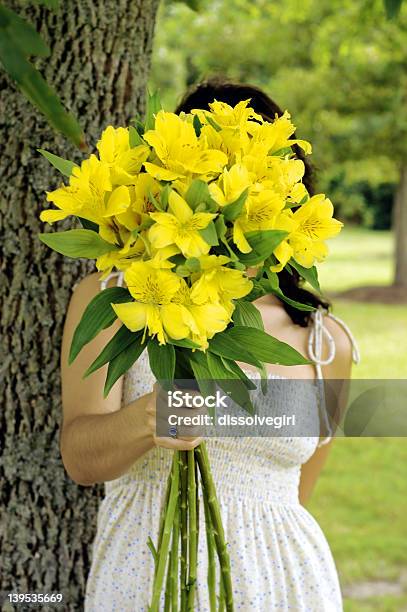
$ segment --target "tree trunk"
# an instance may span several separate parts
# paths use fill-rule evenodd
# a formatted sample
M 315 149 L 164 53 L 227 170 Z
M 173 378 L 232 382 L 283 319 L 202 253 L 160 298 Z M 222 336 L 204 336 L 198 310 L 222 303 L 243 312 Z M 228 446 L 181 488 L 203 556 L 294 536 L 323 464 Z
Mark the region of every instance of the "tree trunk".
M 0 264 L 0 329 L 4 350 L 0 363 L 1 385 L 4 397 L 0 412 L 0 544 L 1 556 L 0 591 L 37 592 L 62 592 L 64 599 L 63 610 L 80 610 L 83 606 L 83 597 L 101 487 L 85 488 L 76 486 L 65 473 L 60 458 L 58 436 L 61 416 L 59 359 L 61 337 L 64 318 L 73 285 L 91 269 L 87 262 L 66 259 L 47 248 L 36 237 L 44 229 L 38 218 L 40 210 L 45 206 L 45 191 L 55 188 L 60 181 L 55 170 L 35 150 L 41 147 L 78 162 L 83 156 L 54 132 L 22 96 L 12 82 L 0 70 L 0 124 L 3 132 L 0 162 L 0 237 L 3 254 Z M 145 87 L 149 71 L 152 42 L 158 0 L 78 0 L 74 2 L 61 2 L 59 12 L 53 13 L 42 7 L 21 9 L 23 2 L 7 2 L 9 7 L 26 16 L 40 32 L 52 50 L 52 57 L 38 62 L 38 66 L 49 83 L 53 85 L 65 104 L 79 119 L 92 149 L 102 129 L 108 124 L 123 125 L 138 111 L 143 112 Z
M 403 164 L 400 170 L 400 178 L 395 197 L 394 216 L 395 246 L 395 276 L 394 285 L 407 289 L 407 164 Z

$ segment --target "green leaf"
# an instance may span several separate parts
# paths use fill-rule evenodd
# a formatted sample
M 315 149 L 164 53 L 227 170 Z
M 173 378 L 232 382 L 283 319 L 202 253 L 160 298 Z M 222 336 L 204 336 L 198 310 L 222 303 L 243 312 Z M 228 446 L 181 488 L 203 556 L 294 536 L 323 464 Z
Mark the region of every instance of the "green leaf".
M 191 273 L 197 273 L 201 270 L 200 261 L 197 257 L 190 257 L 186 259 L 185 264 L 185 265 L 190 272 Z
M 233 315 L 233 320 L 236 325 L 252 327 L 263 330 L 264 332 L 264 326 L 261 314 L 260 313 L 256 306 L 249 301 L 241 300 L 237 300 L 235 303 L 235 309 Z
M 271 153 L 269 151 L 269 155 L 274 156 L 278 156 L 280 157 L 292 154 L 293 152 L 291 148 L 292 147 L 285 147 Z
M 191 273 L 189 269 L 185 265 L 181 264 L 182 265 L 178 265 L 175 269 L 175 273 L 179 276 L 183 278 L 185 278 L 189 277 Z
M 261 367 L 261 362 L 254 353 L 248 350 L 246 346 L 233 338 L 227 333 L 231 330 L 227 330 L 215 335 L 209 342 L 209 350 L 218 355 L 234 361 L 239 361 L 251 364 L 257 367 Z
M 205 113 L 205 117 L 207 121 L 217 132 L 221 131 L 222 127 L 217 124 L 209 114 Z
M 133 126 L 129 126 L 129 144 L 131 148 L 133 148 L 140 145 L 146 144 L 135 127 Z
M 155 121 L 155 116 L 162 108 L 158 93 L 157 91 L 150 95 L 149 91 L 147 95 L 146 112 L 145 127 L 145 131 L 152 129 L 154 129 Z
M 155 546 L 150 536 L 149 536 L 147 540 L 147 545 L 149 549 L 152 554 L 155 565 L 158 561 L 158 554 L 156 550 Z
M 398 16 L 400 12 L 403 0 L 384 0 L 384 4 L 387 18 L 392 19 Z
M 247 376 L 243 370 L 235 361 L 226 359 L 227 358 L 221 357 L 222 360 L 226 367 L 230 370 L 236 375 L 244 382 L 246 387 L 250 390 L 253 390 L 257 388 L 256 384 Z
M 129 370 L 138 359 L 144 350 L 146 345 L 142 343 L 140 337 L 135 340 L 122 351 L 112 360 L 110 361 L 106 378 L 104 389 L 104 397 L 106 397 L 117 380 Z
M 85 345 L 95 338 L 99 332 L 108 327 L 116 320 L 117 316 L 110 303 L 122 303 L 131 301 L 131 296 L 128 290 L 122 287 L 113 287 L 107 288 L 99 292 L 90 302 L 86 308 L 79 323 L 76 328 L 73 337 L 70 349 L 69 360 L 69 364 L 71 364 Z
M 294 365 L 303 365 L 311 363 L 295 349 L 286 343 L 282 342 L 263 331 L 254 327 L 234 326 L 221 333 L 226 344 L 231 341 L 243 346 L 254 355 L 259 361 L 263 362 L 289 366 Z M 209 350 L 213 350 L 211 346 Z
M 223 215 L 219 215 L 214 222 L 217 234 L 220 241 L 225 246 L 232 261 L 237 262 L 238 258 L 234 251 L 232 249 L 227 241 L 226 236 L 227 228 L 224 220 Z
M 165 209 L 162 208 L 161 202 L 158 201 L 155 197 L 151 189 L 149 189 L 148 194 L 148 198 L 153 205 L 156 209 L 162 212 L 165 212 Z
M 266 230 L 264 231 L 258 231 L 248 232 L 245 236 L 252 249 L 250 253 L 242 254 L 244 253 L 239 254 L 239 260 L 247 266 L 247 267 L 257 265 L 262 262 L 270 256 L 276 248 L 284 239 L 289 233 L 281 230 Z
M 318 279 L 318 275 L 316 267 L 314 266 L 311 268 L 306 268 L 297 263 L 294 259 L 290 259 L 289 263 L 300 275 L 303 278 L 318 292 L 321 293 L 321 290 Z
M 166 184 L 162 190 L 161 189 L 160 198 L 161 206 L 164 211 L 166 211 L 168 207 L 169 195 L 171 191 L 172 188 L 171 188 L 170 184 Z
M 211 377 L 207 361 L 207 355 L 200 351 L 196 351 L 189 356 L 189 365 L 193 372 L 195 379 L 198 383 L 199 389 L 203 396 L 215 394 L 215 384 Z M 211 415 L 211 408 L 207 410 Z
M 222 208 L 222 213 L 227 221 L 233 221 L 238 218 L 242 211 L 248 196 L 248 188 L 246 188 L 237 199 L 233 202 L 228 204 Z
M 208 351 L 207 354 L 207 363 L 211 376 L 217 383 L 234 402 L 251 414 L 255 411 L 254 410 L 248 390 L 245 384 L 241 381 L 239 376 L 226 367 L 221 357 Z
M 173 344 L 166 344 L 160 345 L 156 339 L 154 339 L 149 341 L 147 345 L 150 367 L 157 381 L 164 382 L 171 382 L 174 380 L 175 366 L 175 350 Z
M 267 292 L 260 281 L 256 280 L 252 280 L 253 284 L 253 287 L 250 293 L 244 297 L 244 301 L 252 302 L 263 296 L 267 294 Z
M 111 340 L 107 344 L 99 355 L 87 369 L 83 376 L 85 378 L 98 369 L 116 357 L 119 353 L 130 345 L 133 341 L 141 336 L 143 332 L 132 332 L 123 324 Z
M 223 243 L 225 240 L 226 233 L 227 231 L 227 227 L 224 220 L 223 215 L 219 215 L 214 222 L 218 237 Z
M 106 253 L 117 249 L 118 247 L 109 243 L 104 240 L 94 231 L 85 229 L 74 229 L 63 232 L 47 233 L 39 234 L 40 240 L 49 247 L 58 252 L 66 256 L 74 258 L 96 258 Z
M 207 227 L 201 230 L 199 230 L 199 232 L 203 239 L 211 246 L 217 246 L 219 243 L 217 234 L 216 227 L 213 221 L 210 221 Z
M 200 347 L 200 345 L 196 343 L 189 339 L 182 339 L 178 340 L 170 339 L 167 341 L 172 345 L 180 347 L 185 348 L 195 349 Z
M 185 195 L 185 199 L 193 211 L 200 212 L 204 211 L 211 212 L 217 212 L 218 206 L 211 196 L 206 182 L 199 179 L 194 179 L 191 183 Z
M 27 56 L 49 57 L 50 53 L 50 49 L 46 44 L 33 26 L 29 23 L 20 17 L 14 12 L 0 4 L 0 37 L 4 36 L 12 40 L 14 46 L 18 48 L 20 52 Z M 13 52 L 11 47 L 10 52 Z
M 97 233 L 99 232 L 99 226 L 95 223 L 87 219 L 81 217 L 77 217 L 81 224 L 84 229 L 90 230 Z
M 272 293 L 288 304 L 301 311 L 314 311 L 317 309 L 313 306 L 308 304 L 304 304 L 290 298 L 284 295 L 279 286 L 279 281 L 277 273 L 271 271 L 266 269 L 268 280 L 264 279 L 260 281 L 263 285 L 268 293 Z
M 59 98 L 55 92 L 45 81 L 41 75 L 26 58 L 25 53 L 20 49 L 21 39 L 19 44 L 15 36 L 8 27 L 2 27 L 0 34 L 0 59 L 6 71 L 16 82 L 19 88 L 29 101 L 42 112 L 52 127 L 62 133 L 80 148 L 84 148 L 85 142 L 82 131 L 76 119 L 70 113 L 66 112 Z
M 191 183 L 185 195 L 185 199 L 189 206 L 194 210 L 196 209 L 198 205 L 207 200 L 209 194 L 208 187 L 207 183 L 199 179 L 194 179 Z
M 202 124 L 198 116 L 199 115 L 194 115 L 193 122 L 193 126 L 195 130 L 196 136 L 199 137 L 201 132 L 202 126 Z
M 47 159 L 51 165 L 61 172 L 64 176 L 70 177 L 72 173 L 73 168 L 78 166 L 75 163 L 69 160 L 66 160 L 47 151 L 40 148 L 36 150 Z

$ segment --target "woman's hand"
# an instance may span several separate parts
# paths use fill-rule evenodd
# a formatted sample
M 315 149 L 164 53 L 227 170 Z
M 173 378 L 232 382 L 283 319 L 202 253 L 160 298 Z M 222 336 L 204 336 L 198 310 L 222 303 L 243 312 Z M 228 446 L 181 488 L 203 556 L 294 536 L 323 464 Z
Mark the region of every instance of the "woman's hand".
M 197 434 L 197 427 L 192 425 L 183 425 L 177 428 L 178 432 L 177 438 L 169 436 L 167 437 L 157 435 L 157 431 L 164 431 L 169 430 L 168 418 L 162 409 L 157 412 L 157 404 L 160 386 L 156 383 L 154 386 L 154 390 L 151 394 L 145 408 L 145 412 L 147 417 L 147 426 L 152 437 L 153 441 L 156 446 L 174 450 L 192 450 L 202 442 L 203 438 Z M 203 409 L 197 408 L 181 407 L 176 409 L 177 416 L 194 416 L 201 413 Z M 190 395 L 200 395 L 196 391 L 183 390 Z M 193 415 L 190 414 L 193 409 Z

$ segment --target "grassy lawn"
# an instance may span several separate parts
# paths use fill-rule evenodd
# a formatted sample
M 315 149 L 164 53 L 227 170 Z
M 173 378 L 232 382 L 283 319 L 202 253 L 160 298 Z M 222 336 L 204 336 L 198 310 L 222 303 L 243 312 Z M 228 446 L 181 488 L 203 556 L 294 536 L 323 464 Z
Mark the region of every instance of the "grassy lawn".
M 386 285 L 391 283 L 393 272 L 393 238 L 390 231 L 374 231 L 358 228 L 346 227 L 339 236 L 328 243 L 329 249 L 329 255 L 327 261 L 319 266 L 319 276 L 323 289 L 327 291 L 339 291 L 362 285 Z
M 407 507 L 407 444 L 405 439 L 368 438 L 364 439 L 341 439 L 336 441 L 326 467 L 319 481 L 309 508 L 324 530 L 332 549 L 344 591 L 367 583 L 366 597 L 348 596 L 345 600 L 345 612 L 391 612 L 407 610 L 407 522 L 405 518 Z M 403 306 L 352 302 L 337 299 L 334 303 L 334 312 L 347 322 L 358 341 L 362 356 L 362 363 L 354 369 L 354 378 L 407 378 L 407 307 Z M 348 229 L 331 244 L 331 257 L 320 268 L 320 279 L 323 288 L 329 292 L 367 284 L 389 284 L 392 274 L 392 242 L 390 233 Z

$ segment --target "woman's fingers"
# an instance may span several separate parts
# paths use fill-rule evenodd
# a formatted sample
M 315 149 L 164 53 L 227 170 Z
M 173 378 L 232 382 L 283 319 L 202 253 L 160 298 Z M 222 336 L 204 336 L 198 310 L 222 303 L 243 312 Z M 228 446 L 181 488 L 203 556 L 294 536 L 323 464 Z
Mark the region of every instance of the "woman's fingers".
M 168 439 L 171 443 L 174 439 L 181 440 L 201 439 L 202 433 L 202 422 L 201 417 L 207 414 L 207 409 L 203 407 L 198 407 L 182 406 L 172 409 L 163 402 L 159 402 L 157 407 L 157 390 L 155 385 L 154 392 L 145 409 L 148 427 L 155 439 L 160 440 L 166 439 L 167 442 L 158 444 L 170 448 L 178 448 L 172 444 L 168 447 Z M 177 438 L 169 437 L 170 430 L 176 432 Z M 200 395 L 195 391 L 187 391 L 191 395 Z M 195 446 L 200 443 L 198 441 Z
M 196 447 L 202 442 L 203 438 L 201 437 L 189 438 L 191 439 L 180 438 L 162 437 L 154 436 L 155 445 L 172 450 L 192 450 Z

